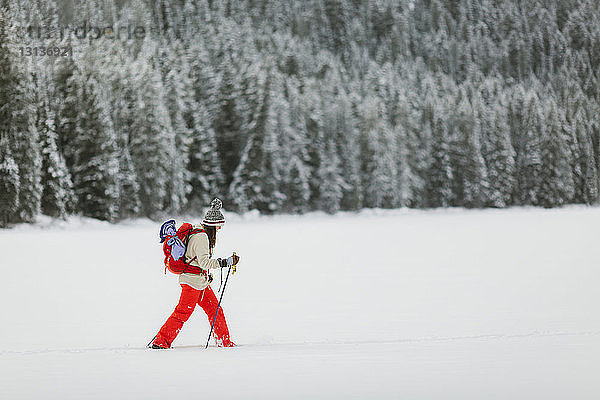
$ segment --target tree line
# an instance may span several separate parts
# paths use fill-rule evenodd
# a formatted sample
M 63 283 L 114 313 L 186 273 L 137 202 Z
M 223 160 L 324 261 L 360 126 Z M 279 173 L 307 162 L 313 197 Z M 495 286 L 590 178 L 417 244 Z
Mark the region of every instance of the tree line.
M 505 207 L 515 205 L 553 207 L 571 203 L 592 204 L 598 202 L 599 120 L 600 10 L 595 0 L 405 0 L 279 0 L 131 0 L 71 0 L 58 3 L 52 0 L 0 1 L 0 223 L 30 222 L 41 213 L 56 217 L 78 214 L 111 221 L 139 216 L 158 217 L 171 213 L 198 212 L 215 196 L 223 198 L 226 209 L 243 212 L 254 208 L 266 213 L 302 213 L 312 210 L 331 212 L 372 207 Z M 66 27 L 136 27 L 137 35 L 77 35 Z M 62 49 L 51 56 L 48 49 Z

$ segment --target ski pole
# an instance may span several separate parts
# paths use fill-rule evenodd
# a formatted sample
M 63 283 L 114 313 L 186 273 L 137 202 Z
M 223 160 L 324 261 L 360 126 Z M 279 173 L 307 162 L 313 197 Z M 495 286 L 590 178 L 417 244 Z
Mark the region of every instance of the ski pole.
M 231 267 L 229 267 L 225 282 L 220 297 L 218 304 L 217 310 L 214 317 L 211 325 L 211 329 L 209 334 L 205 348 L 205 350 L 208 346 L 214 327 L 215 322 L 217 317 L 220 306 L 221 301 L 227 284 L 228 279 L 231 269 Z

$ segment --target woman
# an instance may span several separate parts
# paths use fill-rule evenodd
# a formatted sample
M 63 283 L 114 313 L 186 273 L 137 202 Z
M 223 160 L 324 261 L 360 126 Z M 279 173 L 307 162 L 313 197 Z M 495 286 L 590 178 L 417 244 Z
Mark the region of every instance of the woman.
M 209 270 L 215 268 L 230 267 L 238 263 L 239 257 L 234 254 L 226 259 L 212 259 L 212 254 L 216 241 L 216 233 L 225 223 L 224 215 L 220 211 L 222 204 L 219 199 L 215 197 L 201 224 L 200 231 L 189 236 L 185 254 L 185 262 L 190 265 L 200 267 L 203 272 L 202 274 L 184 273 L 179 274 L 179 282 L 182 288 L 182 292 L 177 306 L 172 314 L 161 328 L 151 343 L 152 349 L 165 349 L 170 348 L 185 322 L 189 319 L 197 303 L 207 315 L 210 324 L 217 313 L 218 301 L 214 293 L 209 285 L 211 280 Z M 222 308 L 220 308 L 215 321 L 213 333 L 218 347 L 231 347 L 236 346 L 231 340 Z

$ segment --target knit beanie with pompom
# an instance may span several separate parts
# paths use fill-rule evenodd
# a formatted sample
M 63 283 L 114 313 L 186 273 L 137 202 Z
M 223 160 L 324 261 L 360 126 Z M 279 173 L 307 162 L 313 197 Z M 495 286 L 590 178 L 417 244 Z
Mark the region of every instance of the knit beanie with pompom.
M 220 199 L 216 198 L 210 203 L 210 209 L 206 213 L 204 218 L 201 224 L 208 226 L 223 226 L 225 222 L 224 216 L 221 211 L 222 203 Z

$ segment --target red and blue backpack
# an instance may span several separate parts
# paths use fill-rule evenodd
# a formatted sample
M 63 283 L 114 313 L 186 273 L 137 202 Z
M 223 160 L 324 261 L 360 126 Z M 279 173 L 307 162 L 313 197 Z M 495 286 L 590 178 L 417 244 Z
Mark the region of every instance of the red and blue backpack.
M 186 257 L 185 255 L 189 239 L 191 235 L 204 232 L 202 229 L 193 227 L 190 223 L 184 223 L 176 230 L 175 220 L 169 220 L 161 225 L 160 233 L 161 243 L 163 243 L 163 250 L 165 257 L 164 261 L 166 274 L 167 269 L 174 274 L 189 273 L 206 275 L 206 271 L 196 266 L 191 265 L 185 261 Z M 194 261 L 195 258 L 189 261 Z

